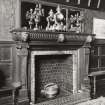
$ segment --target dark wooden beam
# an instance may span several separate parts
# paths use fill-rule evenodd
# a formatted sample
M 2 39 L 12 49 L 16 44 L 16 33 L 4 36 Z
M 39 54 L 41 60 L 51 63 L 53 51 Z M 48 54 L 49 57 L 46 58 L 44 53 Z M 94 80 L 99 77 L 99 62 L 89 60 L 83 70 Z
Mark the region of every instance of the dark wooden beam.
M 90 7 L 90 8 L 95 9 L 97 9 L 97 5 L 99 0 L 91 0 Z
M 100 4 L 101 0 L 98 0 L 97 7 L 98 9 L 100 6 Z
M 90 9 L 94 10 L 98 10 L 101 11 L 99 10 L 105 11 L 105 0 L 42 0 L 45 1 L 54 3 L 63 4 L 69 6 L 75 6 L 76 7 Z
M 92 0 L 88 0 L 88 7 L 90 7 L 91 1 Z
M 70 0 L 66 0 L 66 2 L 70 2 Z
M 78 0 L 78 3 L 76 4 L 80 5 L 81 0 Z

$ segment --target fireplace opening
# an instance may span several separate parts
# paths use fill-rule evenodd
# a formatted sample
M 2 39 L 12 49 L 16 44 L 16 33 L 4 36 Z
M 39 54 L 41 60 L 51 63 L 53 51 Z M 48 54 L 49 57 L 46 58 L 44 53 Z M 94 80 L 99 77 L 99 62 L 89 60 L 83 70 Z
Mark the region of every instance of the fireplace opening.
M 62 97 L 69 95 L 71 95 L 73 90 L 73 58 L 72 54 L 57 54 L 53 55 L 38 55 L 34 56 L 35 58 L 35 62 L 34 60 L 35 64 L 35 102 L 38 103 L 45 101 L 46 101 L 57 98 Z M 49 98 L 44 95 L 41 91 L 44 89 L 45 85 L 49 84 L 50 83 L 55 83 L 58 87 L 58 92 L 54 98 Z

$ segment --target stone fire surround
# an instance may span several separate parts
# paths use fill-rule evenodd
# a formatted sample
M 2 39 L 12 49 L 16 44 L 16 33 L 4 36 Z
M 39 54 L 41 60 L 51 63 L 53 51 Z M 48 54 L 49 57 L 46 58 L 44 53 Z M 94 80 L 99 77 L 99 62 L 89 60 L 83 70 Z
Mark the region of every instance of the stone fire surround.
M 72 89 L 73 93 L 77 93 L 78 89 L 77 86 L 78 88 L 77 84 L 78 70 L 79 65 L 78 62 L 78 49 L 77 51 L 73 50 L 75 51 L 32 51 L 31 54 L 31 98 L 32 102 L 35 102 L 35 97 L 34 99 L 35 95 L 35 56 L 38 55 L 55 55 L 68 54 L 72 54 L 73 56 L 73 91 Z

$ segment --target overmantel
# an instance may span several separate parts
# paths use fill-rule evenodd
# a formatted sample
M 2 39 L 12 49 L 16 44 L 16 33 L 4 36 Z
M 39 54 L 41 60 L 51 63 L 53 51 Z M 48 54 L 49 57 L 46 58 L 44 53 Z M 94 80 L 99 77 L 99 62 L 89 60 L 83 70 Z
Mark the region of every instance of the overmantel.
M 19 43 L 23 43 L 34 44 L 35 46 L 35 44 L 39 45 L 37 44 L 42 45 L 72 45 L 77 46 L 75 45 L 80 46 L 86 45 L 88 44 L 94 40 L 94 36 L 96 35 L 92 34 L 82 33 L 78 33 L 67 31 L 49 31 L 41 30 L 43 31 L 39 30 L 33 30 L 19 29 L 15 29 L 11 31 L 13 40 Z

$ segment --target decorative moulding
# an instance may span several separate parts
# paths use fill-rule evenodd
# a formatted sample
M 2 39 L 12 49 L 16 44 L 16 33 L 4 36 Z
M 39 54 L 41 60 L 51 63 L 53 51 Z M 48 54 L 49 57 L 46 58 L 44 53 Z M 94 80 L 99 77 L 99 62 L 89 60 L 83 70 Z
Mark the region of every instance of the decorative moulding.
M 71 42 L 74 43 L 78 42 L 83 43 L 91 43 L 89 42 L 93 41 L 95 35 L 94 34 L 80 33 L 71 32 L 67 31 L 69 32 L 54 31 L 42 31 L 36 30 L 38 31 L 33 30 L 19 29 L 15 29 L 11 31 L 13 40 L 17 42 L 17 41 L 20 42 L 24 42 L 28 43 L 26 42 L 36 41 L 36 42 L 38 41 L 43 42 L 41 41 L 46 42 L 51 42 L 64 43 L 69 42 L 67 43 Z

